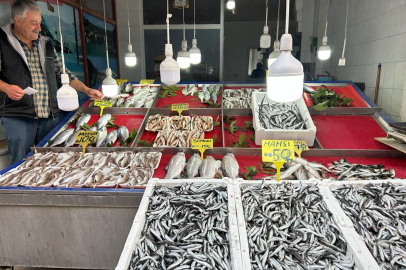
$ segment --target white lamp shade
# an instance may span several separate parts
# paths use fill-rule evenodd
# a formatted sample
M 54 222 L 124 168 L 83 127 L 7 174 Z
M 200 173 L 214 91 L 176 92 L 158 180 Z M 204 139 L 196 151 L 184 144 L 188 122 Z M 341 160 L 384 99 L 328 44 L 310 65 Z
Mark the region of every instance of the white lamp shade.
M 178 62 L 180 68 L 182 69 L 186 69 L 190 67 L 191 59 L 190 61 L 190 56 L 189 52 L 185 50 L 182 50 L 178 52 L 177 62 Z
M 317 55 L 320 60 L 325 60 L 329 59 L 331 55 L 331 51 L 330 46 L 326 45 L 322 45 L 321 47 L 320 45 Z
M 110 68 L 107 68 L 106 71 L 106 78 L 103 80 L 102 85 L 102 92 L 104 96 L 108 97 L 112 97 L 117 95 L 118 93 L 118 86 L 116 80 L 112 78 L 112 72 Z
M 197 40 L 195 39 L 193 39 L 192 43 L 192 47 L 189 51 L 190 56 L 190 60 L 191 64 L 199 64 L 201 61 L 201 52 L 199 48 L 197 46 Z
M 228 0 L 227 3 L 227 9 L 234 9 L 235 7 L 235 1 L 233 0 Z
M 172 85 L 177 84 L 180 80 L 180 68 L 178 62 L 174 60 L 171 56 L 167 56 L 165 60 L 161 63 L 160 68 L 160 72 L 161 82 L 166 84 L 168 85 Z
M 268 63 L 268 70 L 272 64 L 276 61 L 279 56 L 280 56 L 281 52 L 279 49 L 275 49 L 269 56 Z
M 271 44 L 271 37 L 268 33 L 269 29 L 268 30 L 268 26 L 264 26 L 263 34 L 261 35 L 260 40 L 260 48 L 261 48 L 265 49 L 270 48 Z
M 60 110 L 67 111 L 71 111 L 76 110 L 79 106 L 77 91 L 69 85 L 69 77 L 66 73 L 61 75 L 62 81 L 62 86 L 57 92 L 57 99 L 58 107 Z
M 134 52 L 127 52 L 125 56 L 125 60 L 126 66 L 132 67 L 136 65 L 137 64 L 137 60 L 136 56 Z
M 269 99 L 275 102 L 292 102 L 300 99 L 303 93 L 303 81 L 304 77 L 303 68 L 302 64 L 295 58 L 294 58 L 289 50 L 283 50 L 277 59 L 270 67 L 268 72 L 267 83 L 267 95 Z

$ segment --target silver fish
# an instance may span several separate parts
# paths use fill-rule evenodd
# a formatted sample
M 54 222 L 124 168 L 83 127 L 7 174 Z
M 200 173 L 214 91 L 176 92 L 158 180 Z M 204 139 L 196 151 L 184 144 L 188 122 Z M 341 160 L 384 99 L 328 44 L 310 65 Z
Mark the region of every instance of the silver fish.
M 145 103 L 145 107 L 147 108 L 151 108 L 154 101 L 154 99 L 148 99 Z
M 97 129 L 98 131 L 97 126 L 92 126 L 94 127 L 91 127 L 89 131 L 97 131 Z
M 118 87 L 118 91 L 119 93 L 123 93 L 125 89 L 125 83 L 121 83 Z
M 211 92 L 207 91 L 202 93 L 204 93 L 204 99 L 205 101 L 209 101 L 211 97 L 210 98 L 210 93 Z
M 96 143 L 96 147 L 98 147 L 102 146 L 102 145 L 105 140 L 107 136 L 107 128 L 105 127 L 103 127 L 99 129 L 98 132 Z
M 111 114 L 107 114 L 103 115 L 98 121 L 97 124 L 97 128 L 99 131 L 102 127 L 106 127 L 108 123 L 111 119 Z
M 75 143 L 76 138 L 77 134 L 79 131 L 80 130 L 73 132 L 65 142 L 65 146 L 64 144 L 65 147 L 70 147 L 74 145 Z
M 91 117 L 91 115 L 89 114 L 83 114 L 78 120 L 76 123 L 76 127 L 75 125 L 76 130 L 77 130 L 83 126 L 83 125 L 88 123 Z
M 125 101 L 124 106 L 125 108 L 132 107 L 133 107 L 133 105 L 136 100 L 134 96 L 133 96 L 129 98 Z
M 118 100 L 118 98 L 113 98 L 109 100 L 112 102 L 112 107 L 115 107 Z
M 222 162 L 222 167 L 224 172 L 226 176 L 230 177 L 231 179 L 235 179 L 238 177 L 239 171 L 239 165 L 234 155 L 230 153 L 227 154 L 227 155 L 223 157 Z
M 63 143 L 73 134 L 75 130 L 72 128 L 70 128 L 58 134 L 51 145 L 51 147 L 53 147 L 59 145 Z
M 126 92 L 124 93 L 132 93 L 133 91 L 133 85 L 131 83 L 127 83 L 127 84 L 124 91 Z
M 201 165 L 203 162 L 200 155 L 198 154 L 193 154 L 189 159 L 186 165 L 186 171 L 188 179 L 191 179 L 198 175 L 199 169 Z
M 204 92 L 200 91 L 199 93 L 198 91 L 198 97 L 201 103 L 205 102 L 204 101 L 205 96 Z
M 167 173 L 165 177 L 165 179 L 172 179 L 179 178 L 182 172 L 185 167 L 186 163 L 185 153 L 181 152 L 179 152 L 174 156 L 173 156 L 169 162 L 167 169 Z
M 129 132 L 126 126 L 121 126 L 118 130 L 118 137 L 122 145 L 126 145 L 126 140 L 127 140 L 129 136 Z
M 217 160 L 216 160 L 211 156 L 206 156 L 206 158 L 204 159 L 202 164 L 199 169 L 200 177 L 209 179 L 213 179 L 216 178 L 217 174 L 218 173 L 221 166 L 221 161 Z
M 146 98 L 142 98 L 137 100 L 136 100 L 133 105 L 133 107 L 138 108 L 140 108 L 144 106 L 147 99 Z
M 211 97 L 214 103 L 217 103 L 218 95 L 214 90 L 211 94 Z
M 122 97 L 118 99 L 115 105 L 117 107 L 119 107 L 124 104 L 125 100 L 126 99 Z
M 104 142 L 103 141 L 103 145 L 108 146 L 112 145 L 116 142 L 118 135 L 118 134 L 117 130 L 113 130 L 112 132 L 108 133 L 108 134 Z

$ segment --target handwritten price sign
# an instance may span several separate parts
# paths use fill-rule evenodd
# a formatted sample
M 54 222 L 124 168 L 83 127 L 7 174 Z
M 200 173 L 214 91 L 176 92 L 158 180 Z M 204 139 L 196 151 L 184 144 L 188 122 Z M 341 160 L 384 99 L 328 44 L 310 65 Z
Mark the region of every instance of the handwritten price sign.
M 116 79 L 117 84 L 120 85 L 120 84 L 128 82 L 128 79 Z
M 171 107 L 171 111 L 178 111 L 179 115 L 180 116 L 182 112 L 182 111 L 187 110 L 189 110 L 189 104 L 187 103 L 180 103 L 178 104 L 172 104 Z
M 102 116 L 104 108 L 108 107 L 112 107 L 113 102 L 112 101 L 100 100 L 95 100 L 94 105 L 96 107 L 100 107 L 100 116 Z
M 213 139 L 192 139 L 191 149 L 196 149 L 200 151 L 201 155 L 201 159 L 203 159 L 203 154 L 206 149 L 213 149 Z
M 90 144 L 95 144 L 97 140 L 98 132 L 99 131 L 79 131 L 76 136 L 75 140 L 75 144 L 79 144 L 82 146 L 83 150 L 82 155 L 84 155 L 86 147 Z
M 299 157 L 301 157 L 301 153 L 304 151 L 308 151 L 309 149 L 306 142 L 304 141 L 295 141 L 294 145 L 294 149 L 296 153 Z
M 155 80 L 153 79 L 150 80 L 146 79 L 142 79 L 140 82 L 140 84 L 144 84 L 146 87 L 146 85 L 153 84 Z
M 286 140 L 262 140 L 262 162 L 273 162 L 277 170 L 277 181 L 280 182 L 280 170 L 282 166 L 285 162 L 290 162 L 294 160 L 295 156 L 294 157 L 295 149 L 295 142 Z

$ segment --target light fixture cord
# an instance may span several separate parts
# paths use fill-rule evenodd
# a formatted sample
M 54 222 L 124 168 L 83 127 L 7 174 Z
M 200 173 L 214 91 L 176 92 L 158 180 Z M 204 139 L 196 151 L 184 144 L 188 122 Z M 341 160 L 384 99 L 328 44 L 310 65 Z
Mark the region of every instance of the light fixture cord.
M 195 29 L 196 31 L 195 26 L 195 0 L 194 1 L 194 40 L 195 38 Z
M 330 0 L 327 0 L 326 13 L 326 20 L 325 35 L 323 36 L 327 36 L 328 21 L 328 17 L 329 5 Z
M 130 26 L 129 11 L 128 0 L 125 2 L 127 2 L 127 6 L 128 20 L 128 24 L 129 38 L 129 44 L 131 44 L 131 35 Z
M 169 25 L 169 17 L 170 19 L 169 12 L 169 0 L 167 0 L 167 16 L 166 20 L 167 26 L 167 44 L 170 44 L 170 40 Z
M 346 45 L 347 33 L 348 18 L 349 6 L 349 0 L 347 0 L 347 10 L 346 17 L 345 32 L 344 41 L 342 54 L 342 58 L 344 58 Z
M 267 26 L 268 16 L 268 0 L 266 0 L 266 17 L 265 26 Z
M 289 22 L 289 12 L 290 0 L 286 0 L 286 15 L 285 30 L 285 34 L 288 34 Z
M 104 20 L 105 33 L 106 49 L 107 64 L 107 68 L 109 68 L 109 62 L 108 47 L 107 30 L 106 22 L 105 7 L 105 0 L 103 0 L 103 4 Z
M 60 35 L 61 51 L 61 55 L 63 68 L 62 69 L 62 74 L 65 74 L 65 69 L 64 52 L 63 39 L 62 35 L 61 26 L 61 20 L 59 4 L 59 0 L 57 0 L 58 17 L 59 21 L 59 31 Z
M 278 8 L 278 12 L 277 25 L 276 40 L 278 40 L 279 27 L 280 15 L 280 0 L 279 1 Z
M 184 12 L 184 4 L 182 10 L 183 8 L 183 40 L 187 40 L 185 38 L 185 27 Z

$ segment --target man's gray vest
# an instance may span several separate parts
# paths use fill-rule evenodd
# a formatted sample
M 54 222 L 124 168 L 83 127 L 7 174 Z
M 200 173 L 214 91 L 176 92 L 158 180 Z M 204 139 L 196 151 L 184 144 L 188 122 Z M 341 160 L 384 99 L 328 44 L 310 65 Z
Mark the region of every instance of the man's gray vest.
M 16 85 L 24 89 L 27 87 L 33 87 L 31 75 L 28 64 L 27 58 L 21 45 L 12 32 L 12 24 L 10 24 L 0 29 L 0 45 L 1 61 L 0 80 L 12 85 Z M 54 55 L 54 47 L 51 41 L 44 37 L 40 37 L 38 47 L 40 58 L 42 68 L 46 78 L 48 87 L 50 108 L 52 116 L 57 116 L 60 112 L 57 105 L 56 95 L 58 87 L 55 70 Z M 11 100 L 4 92 L 0 92 L 0 117 L 5 116 L 19 116 L 33 118 L 37 117 L 35 113 L 33 95 L 24 95 L 21 100 L 17 101 Z

